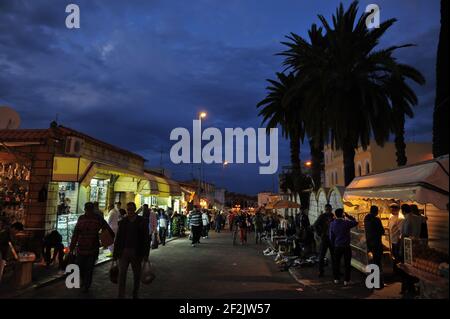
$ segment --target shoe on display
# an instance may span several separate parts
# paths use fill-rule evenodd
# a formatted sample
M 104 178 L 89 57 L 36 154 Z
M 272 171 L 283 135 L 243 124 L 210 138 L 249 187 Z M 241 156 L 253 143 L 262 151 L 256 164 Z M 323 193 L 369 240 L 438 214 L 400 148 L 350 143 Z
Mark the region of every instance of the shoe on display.
M 350 284 L 350 282 L 348 281 L 344 281 L 343 285 L 344 283 L 344 286 L 349 286 Z
M 339 284 L 339 280 L 334 280 L 334 284 Z

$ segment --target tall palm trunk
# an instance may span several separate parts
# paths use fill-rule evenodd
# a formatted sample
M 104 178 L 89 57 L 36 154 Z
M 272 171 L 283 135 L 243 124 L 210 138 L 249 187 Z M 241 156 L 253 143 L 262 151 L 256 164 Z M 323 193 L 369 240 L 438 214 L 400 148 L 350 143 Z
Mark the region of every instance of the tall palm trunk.
M 299 132 L 293 132 L 290 137 L 290 153 L 292 170 L 296 173 L 301 173 L 301 169 L 300 150 L 300 144 L 301 146 L 300 140 L 300 136 Z
M 396 117 L 396 121 L 398 121 L 395 134 L 395 146 L 396 150 L 397 164 L 399 167 L 407 164 L 406 148 L 405 139 L 404 141 L 405 127 L 405 115 L 403 114 L 397 114 Z
M 355 176 L 355 166 L 354 162 L 355 152 L 355 147 L 352 143 L 348 142 L 343 146 L 343 152 L 344 172 L 344 176 L 345 186 L 347 186 L 351 183 Z
M 449 153 L 449 127 L 448 123 L 449 111 L 449 97 L 448 88 L 450 84 L 448 71 L 450 55 L 449 50 L 449 26 L 448 22 L 449 8 L 450 4 L 448 0 L 441 0 L 441 27 L 437 54 L 436 75 L 436 97 L 433 118 L 433 154 L 435 158 Z
M 323 170 L 324 158 L 323 147 L 324 149 L 324 143 L 322 138 L 319 138 L 319 141 L 317 142 L 312 138 L 310 141 L 311 155 L 312 165 L 311 170 L 312 168 L 312 177 L 314 184 L 314 190 L 318 190 L 321 186 L 321 175 Z

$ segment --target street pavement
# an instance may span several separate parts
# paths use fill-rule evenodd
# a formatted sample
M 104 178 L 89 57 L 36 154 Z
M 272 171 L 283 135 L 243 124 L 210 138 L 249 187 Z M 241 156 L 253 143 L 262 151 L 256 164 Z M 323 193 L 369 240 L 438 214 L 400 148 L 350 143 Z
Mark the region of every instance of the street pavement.
M 399 298 L 399 284 L 395 283 L 382 290 L 372 291 L 365 288 L 365 276 L 354 269 L 352 273 L 352 285 L 347 287 L 333 284 L 329 268 L 325 278 L 317 278 L 317 268 L 296 268 L 289 271 L 281 271 L 274 261 L 273 257 L 265 256 L 261 253 L 267 246 L 254 244 L 254 234 L 249 234 L 249 244 L 232 246 L 232 235 L 228 230 L 218 234 L 210 231 L 210 238 L 201 240 L 199 247 L 191 247 L 190 242 L 187 238 L 175 239 L 151 252 L 150 257 L 157 278 L 149 285 L 141 285 L 140 298 L 163 299 L 219 299 L 223 298 L 236 299 L 266 299 L 352 298 L 385 299 Z M 118 287 L 109 280 L 110 261 L 99 265 L 95 268 L 93 284 L 89 293 L 82 293 L 80 289 L 67 289 L 64 280 L 59 280 L 42 288 L 28 289 L 15 298 L 62 298 L 103 299 L 116 298 Z M 127 282 L 127 293 L 131 297 L 132 285 L 132 272 L 130 266 Z
M 262 251 L 267 245 L 256 245 L 253 241 L 253 235 L 249 235 L 249 243 L 243 246 L 239 245 L 232 246 L 232 235 L 228 230 L 218 234 L 210 231 L 210 238 L 201 240 L 201 245 L 192 248 L 187 238 L 182 238 L 171 241 L 167 245 L 151 251 L 150 258 L 155 270 L 156 278 L 150 285 L 141 285 L 140 298 L 244 298 L 278 298 L 283 299 L 306 298 L 320 298 L 317 292 L 301 285 L 287 272 L 281 272 L 271 257 L 263 256 Z M 100 299 L 117 297 L 117 285 L 110 282 L 108 274 L 110 263 L 106 263 L 95 267 L 93 284 L 89 293 L 83 293 L 78 289 L 67 289 L 63 279 L 48 286 L 31 290 L 21 294 L 16 298 L 77 298 Z M 131 296 L 132 286 L 132 274 L 130 266 L 127 284 L 127 294 Z

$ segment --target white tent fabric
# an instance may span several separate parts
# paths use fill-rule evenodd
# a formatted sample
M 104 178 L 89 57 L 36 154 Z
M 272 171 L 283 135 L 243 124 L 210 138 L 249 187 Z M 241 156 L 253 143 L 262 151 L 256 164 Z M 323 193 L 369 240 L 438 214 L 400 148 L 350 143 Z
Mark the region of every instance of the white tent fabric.
M 310 193 L 309 205 L 309 209 L 308 214 L 309 220 L 311 225 L 314 224 L 318 217 L 319 213 L 316 195 L 315 191 Z
M 328 200 L 329 204 L 334 208 L 332 209 L 343 208 L 343 196 L 345 189 L 344 187 L 340 186 L 336 186 L 332 188 L 331 188 L 328 195 Z
M 361 198 L 392 199 L 404 201 L 415 201 L 421 204 L 431 203 L 440 209 L 446 210 L 449 200 L 449 177 L 448 173 L 449 169 L 448 155 L 432 160 L 380 173 L 356 177 L 346 189 L 344 195 L 344 201 L 350 201 L 353 199 Z

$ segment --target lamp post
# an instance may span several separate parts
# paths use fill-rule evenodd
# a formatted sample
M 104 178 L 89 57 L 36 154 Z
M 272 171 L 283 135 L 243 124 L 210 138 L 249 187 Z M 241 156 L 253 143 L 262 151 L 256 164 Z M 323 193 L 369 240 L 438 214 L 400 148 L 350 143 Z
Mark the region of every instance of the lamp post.
M 223 163 L 222 168 L 222 181 L 224 178 L 224 174 L 226 166 L 230 165 L 229 164 L 229 162 L 225 160 Z M 222 182 L 223 184 L 223 181 Z
M 198 189 L 199 204 L 200 204 L 201 198 L 201 191 L 202 173 L 203 163 L 201 160 L 199 171 Z M 200 111 L 198 115 L 198 120 L 201 121 L 202 121 L 202 119 L 206 118 L 207 114 L 205 111 Z

